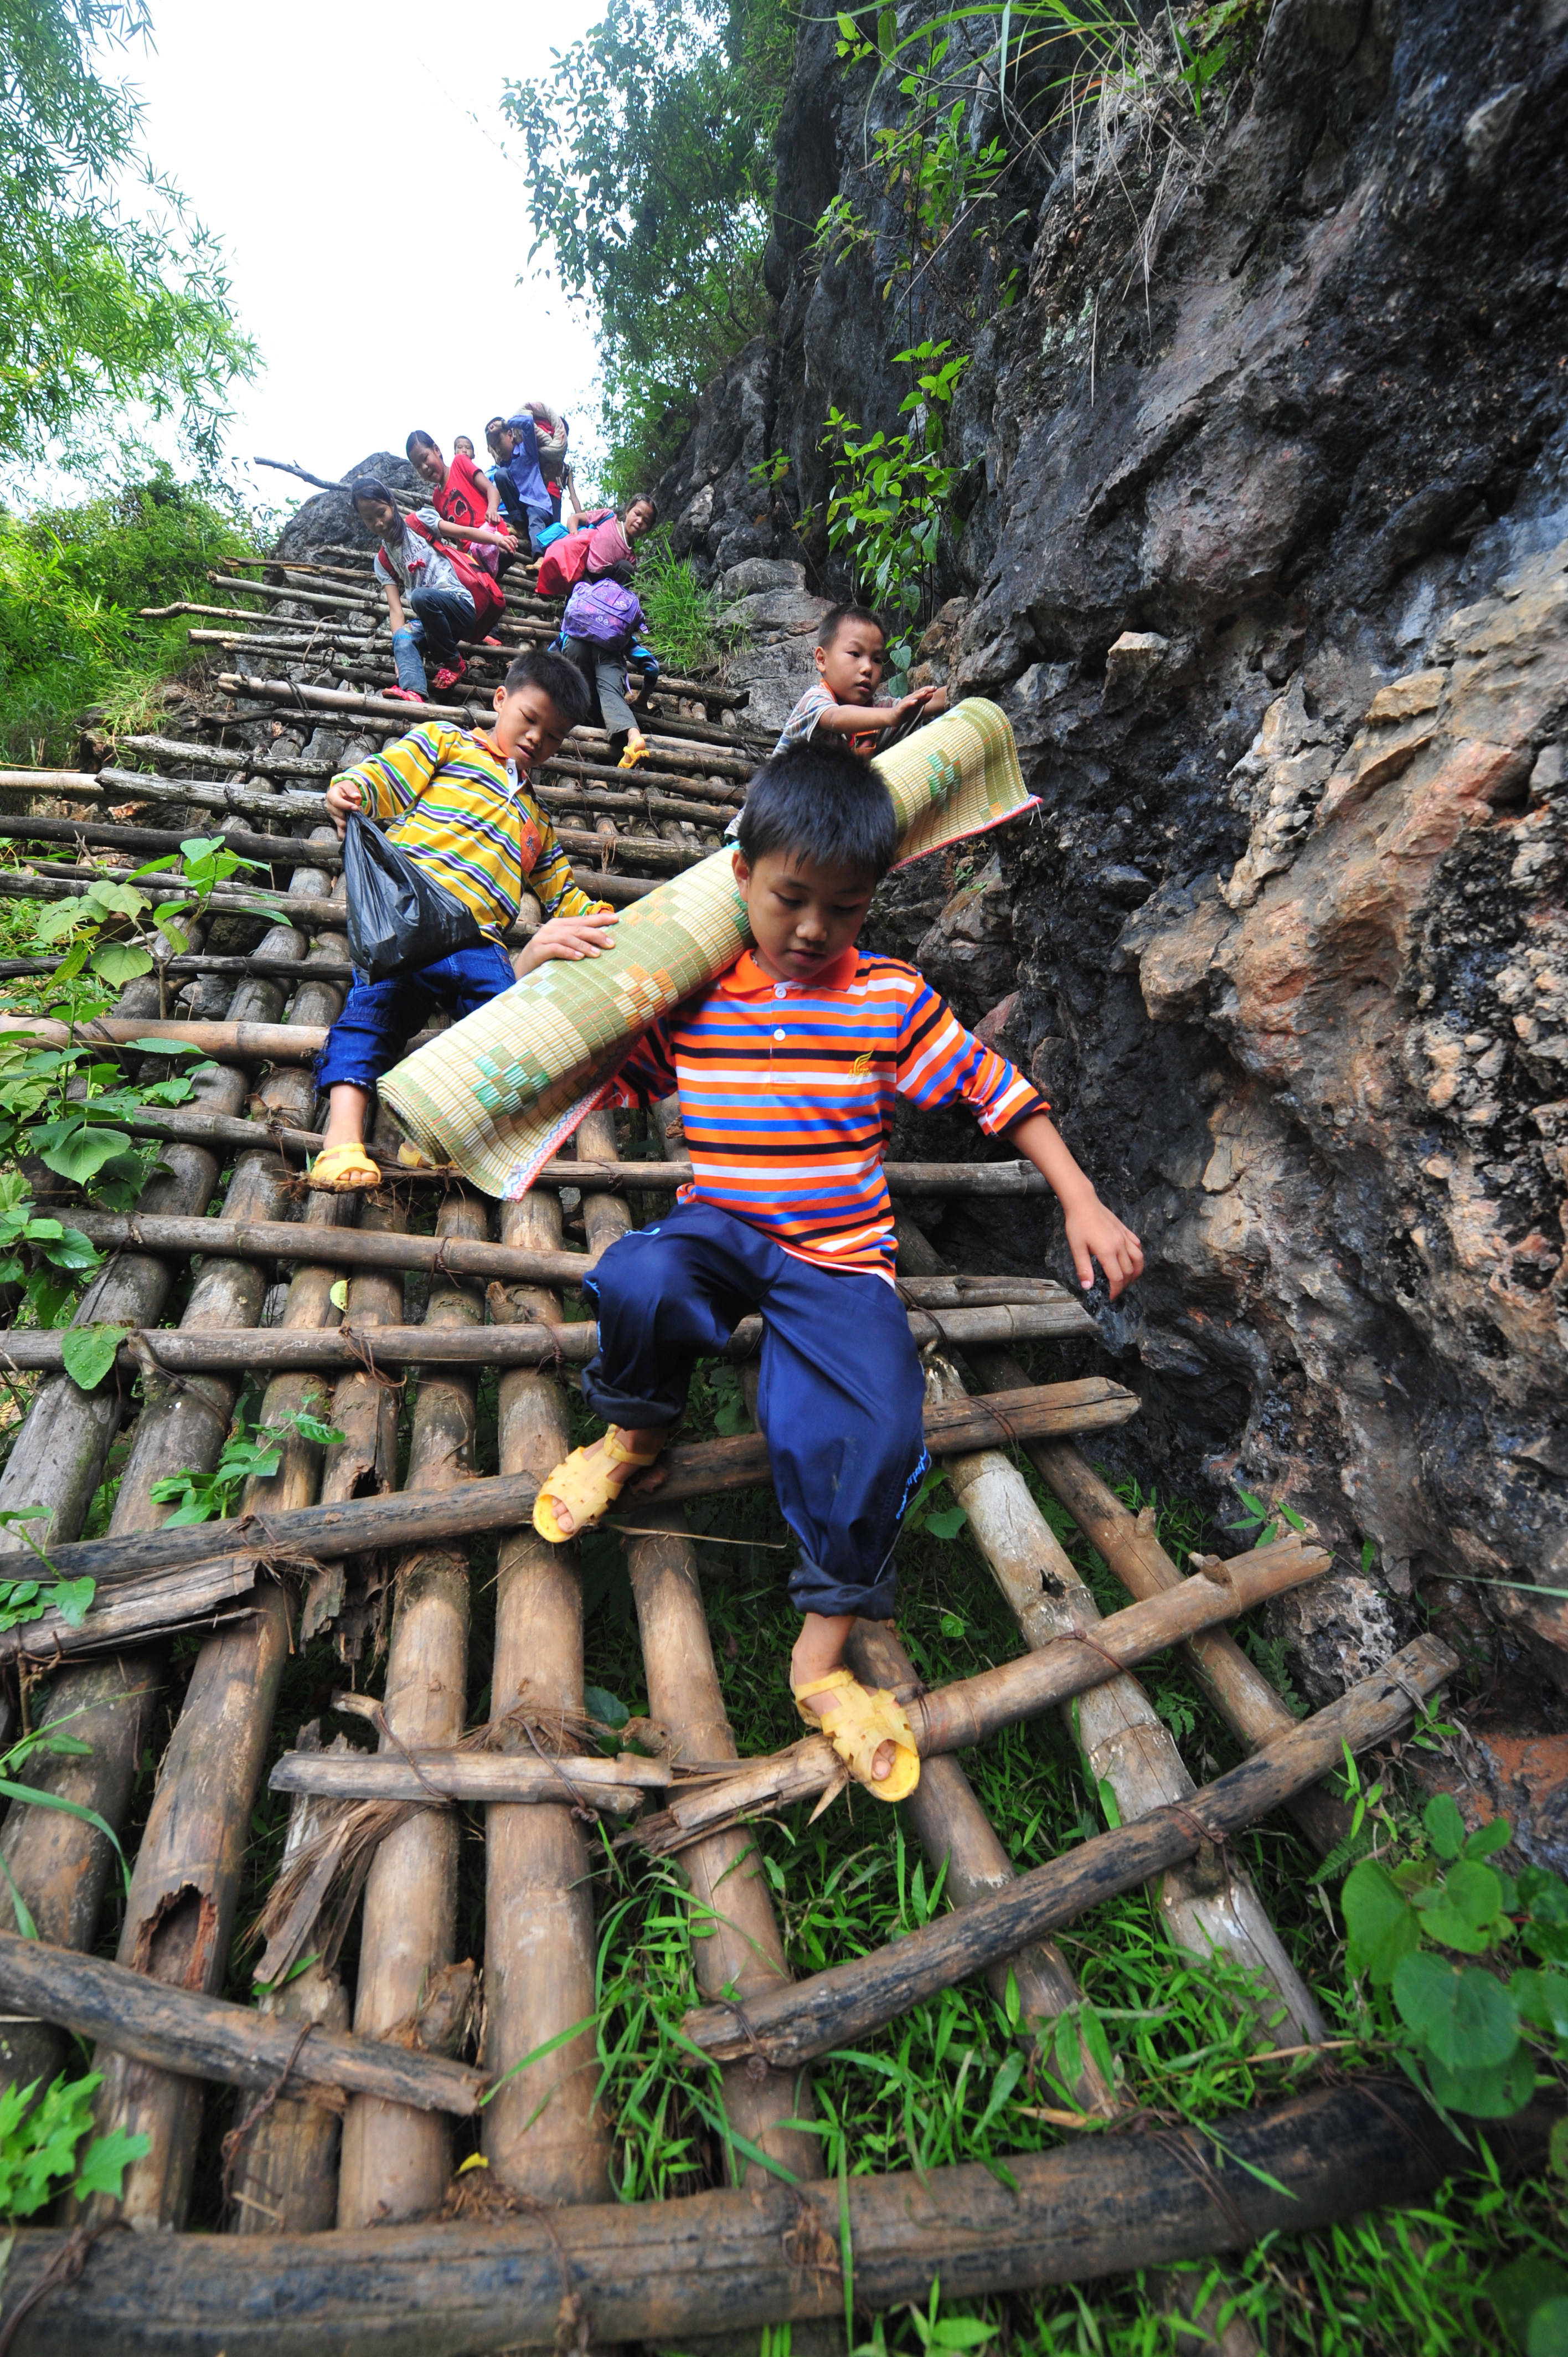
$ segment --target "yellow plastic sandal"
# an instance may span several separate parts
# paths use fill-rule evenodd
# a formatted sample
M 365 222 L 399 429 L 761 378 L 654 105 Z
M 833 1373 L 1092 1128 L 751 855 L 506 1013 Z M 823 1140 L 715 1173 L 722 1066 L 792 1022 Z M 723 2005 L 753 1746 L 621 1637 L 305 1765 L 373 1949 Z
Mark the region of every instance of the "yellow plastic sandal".
M 659 1448 L 644 1456 L 623 1446 L 620 1428 L 612 1425 L 607 1428 L 603 1447 L 591 1455 L 587 1448 L 577 1448 L 547 1477 L 539 1492 L 533 1512 L 533 1527 L 552 1544 L 564 1544 L 597 1523 L 615 1502 L 631 1469 L 644 1469 L 657 1460 Z M 570 1532 L 561 1529 L 555 1509 L 563 1508 L 572 1515 L 574 1527 Z M 616 1468 L 629 1468 L 617 1479 Z
M 648 759 L 650 748 L 645 739 L 639 738 L 635 741 L 629 739 L 617 767 L 628 770 Z
M 312 1189 L 332 1192 L 362 1190 L 381 1186 L 382 1173 L 360 1143 L 352 1142 L 323 1151 L 310 1167 L 308 1183 Z
M 398 1162 L 401 1168 L 412 1170 L 432 1170 L 437 1167 L 422 1150 L 410 1141 L 404 1140 L 400 1144 L 398 1151 Z
M 908 1796 L 919 1782 L 920 1758 L 907 1714 L 889 1690 L 865 1688 L 848 1670 L 841 1668 L 792 1690 L 799 1713 L 804 1722 L 826 1736 L 855 1781 L 879 1800 L 891 1803 Z M 886 1777 L 878 1781 L 872 1772 L 876 1750 L 886 1740 L 896 1745 L 896 1756 Z M 809 1697 L 830 1692 L 839 1697 L 833 1705 L 812 1713 L 802 1706 Z

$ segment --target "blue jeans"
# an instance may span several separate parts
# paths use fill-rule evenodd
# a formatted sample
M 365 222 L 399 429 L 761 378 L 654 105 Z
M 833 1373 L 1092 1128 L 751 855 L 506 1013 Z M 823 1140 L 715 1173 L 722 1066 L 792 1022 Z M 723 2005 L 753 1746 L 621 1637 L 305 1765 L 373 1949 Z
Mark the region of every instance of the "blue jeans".
M 401 1058 L 408 1042 L 438 1009 L 460 1019 L 512 986 L 516 979 L 508 955 L 495 943 L 482 943 L 456 952 L 424 967 L 413 969 L 376 984 L 356 982 L 317 1060 L 316 1077 L 320 1089 L 349 1082 L 367 1090 Z
M 597 1415 L 631 1430 L 668 1426 L 682 1415 L 694 1361 L 720 1351 L 743 1316 L 760 1311 L 764 1329 L 757 1408 L 779 1507 L 802 1552 L 788 1592 L 801 1611 L 887 1619 L 895 1602 L 893 1552 L 906 1506 L 929 1462 L 923 1440 L 923 1379 L 904 1308 L 891 1286 L 871 1274 L 820 1268 L 786 1253 L 761 1232 L 713 1205 L 688 1201 L 653 1227 L 629 1232 L 608 1248 L 581 1288 L 598 1318 L 598 1352 L 583 1371 L 582 1391 Z
M 413 592 L 407 602 L 414 619 L 393 634 L 392 647 L 400 686 L 424 697 L 429 691 L 421 649 L 426 647 L 438 668 L 455 668 L 460 660 L 458 639 L 473 635 L 477 611 L 469 594 L 421 589 Z

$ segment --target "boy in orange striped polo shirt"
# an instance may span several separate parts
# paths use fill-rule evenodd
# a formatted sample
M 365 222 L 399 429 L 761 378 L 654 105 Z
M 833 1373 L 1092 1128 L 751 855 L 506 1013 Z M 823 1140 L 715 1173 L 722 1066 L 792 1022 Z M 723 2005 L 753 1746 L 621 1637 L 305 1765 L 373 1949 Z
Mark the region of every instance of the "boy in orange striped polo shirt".
M 720 1351 L 743 1316 L 760 1311 L 764 1328 L 758 1405 L 780 1508 L 802 1551 L 789 1590 L 805 1619 L 791 1658 L 791 1684 L 801 1716 L 822 1728 L 856 1778 L 884 1800 L 901 1798 L 918 1780 L 918 1760 L 905 1715 L 890 1695 L 863 1689 L 841 1663 L 853 1617 L 888 1618 L 894 1603 L 893 1552 L 904 1510 L 925 1469 L 922 1371 L 894 1281 L 893 1219 L 883 1161 L 897 1096 L 931 1106 L 962 1101 L 1039 1168 L 1062 1202 L 1076 1271 L 1086 1287 L 1099 1261 L 1113 1299 L 1143 1269 L 1139 1239 L 1099 1200 L 1026 1078 L 962 1028 L 912 966 L 854 947 L 875 888 L 896 856 L 897 823 L 883 780 L 847 751 L 808 744 L 774 755 L 749 789 L 734 863 L 754 942 L 725 974 L 646 1034 L 612 1084 L 614 1101 L 628 1103 L 677 1090 L 694 1175 L 671 1216 L 613 1244 L 583 1287 L 596 1303 L 600 1342 L 582 1388 L 609 1430 L 546 1478 L 534 1512 L 538 1530 L 564 1542 L 602 1516 L 631 1474 L 652 1464 L 681 1415 L 695 1360 Z

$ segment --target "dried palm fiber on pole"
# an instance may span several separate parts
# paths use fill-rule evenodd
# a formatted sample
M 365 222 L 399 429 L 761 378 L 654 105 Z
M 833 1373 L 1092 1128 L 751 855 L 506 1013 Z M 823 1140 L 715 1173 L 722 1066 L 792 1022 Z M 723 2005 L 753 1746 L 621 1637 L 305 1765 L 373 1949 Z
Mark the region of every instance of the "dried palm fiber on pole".
M 290 1600 L 275 1578 L 262 1577 L 251 1617 L 219 1629 L 205 1641 L 193 1666 L 135 1860 L 117 1960 L 173 1986 L 215 1993 L 224 1982 L 251 1817 L 290 1640 Z M 94 2221 L 119 2214 L 135 2225 L 166 2228 L 181 2222 L 189 2203 L 204 2095 L 195 2083 L 110 2055 L 94 2109 L 101 2123 L 149 2136 L 149 2151 L 127 2170 L 119 2203 L 96 2199 L 89 2207 Z M 277 1475 L 247 1482 L 241 1512 L 297 1507 L 313 1501 L 319 1482 L 321 1449 L 295 1434 L 285 1445 Z M 286 1327 L 320 1326 L 337 1316 L 329 1298 L 337 1270 L 306 1264 L 292 1276 L 281 1322 Z M 316 1090 L 309 1074 L 291 1068 L 271 1072 L 259 1092 L 263 1108 L 287 1120 L 308 1118 Z M 288 1373 L 267 1384 L 259 1420 L 274 1421 L 321 1393 L 319 1378 Z M 315 1026 L 335 1018 L 344 996 L 337 986 L 306 979 L 295 993 L 289 1020 Z M 306 1222 L 325 1231 L 353 1221 L 358 1206 L 353 1198 L 308 1197 Z M 344 936 L 325 933 L 317 947 L 335 962 L 345 954 Z
M 435 1159 L 453 1162 L 487 1191 L 510 1199 L 525 1193 L 542 1165 L 575 1130 L 642 1030 L 732 964 L 750 937 L 727 850 L 650 893 L 618 922 L 615 948 L 593 961 L 549 963 L 398 1065 L 382 1082 L 382 1094 L 416 1143 Z M 997 706 L 972 698 L 918 732 L 878 761 L 903 824 L 900 863 L 1006 822 L 1033 804 L 1024 787 L 1010 725 Z
M 359 2035 L 385 2039 L 414 2021 L 430 1989 L 454 1963 L 460 1821 L 452 1809 L 425 1809 L 406 1815 L 379 1844 L 365 1885 L 354 2028 Z M 466 1551 L 433 1544 L 405 1555 L 397 1566 L 384 1689 L 382 1749 L 453 1744 L 461 1735 L 466 1710 L 469 1587 Z M 450 2129 L 446 2120 L 363 2096 L 351 2102 L 343 2127 L 337 2220 L 344 2227 L 415 2216 L 439 2205 L 451 2173 Z M 413 1491 L 455 1488 L 472 1471 L 477 1378 L 469 1370 L 423 1370 L 413 1411 L 405 1487 Z M 479 1324 L 485 1309 L 478 1287 L 443 1273 L 433 1279 L 425 1317 L 431 1326 Z M 459 1192 L 444 1204 L 436 1222 L 437 1237 L 484 1239 L 489 1209 Z
M 79 1759 L 35 1755 L 28 1781 L 51 1793 L 93 1809 L 117 1831 L 122 1826 L 166 1670 L 166 1649 L 156 1644 L 62 1670 L 51 1683 L 39 1717 L 43 1724 L 60 1723 L 92 1749 Z M 109 1843 L 87 1822 L 59 1810 L 16 1803 L 0 1830 L 0 1857 L 46 1941 L 89 1949 L 93 1943 L 113 1855 Z M 210 1375 L 149 1388 L 119 1483 L 109 1531 L 114 1534 L 158 1527 L 173 1509 L 150 1499 L 152 1483 L 184 1469 L 209 1470 L 220 1451 L 239 1383 Z M 186 1334 L 257 1323 L 266 1286 L 257 1265 L 225 1258 L 210 1260 L 195 1281 L 180 1321 Z M 231 1176 L 221 1216 L 276 1218 L 285 1207 L 285 1173 L 274 1153 L 253 1149 L 242 1155 Z M 53 2075 L 63 2056 L 63 2040 L 51 2025 L 6 2025 L 6 2069 L 22 2082 Z M 281 1015 L 285 993 L 275 983 L 249 983 L 237 992 L 230 1012 L 238 1019 L 274 1021 Z M 218 1115 L 232 1114 L 246 1096 L 243 1075 L 230 1066 L 198 1083 L 199 1097 Z M 209 1198 L 219 1174 L 218 1157 L 202 1149 L 190 1166 L 199 1181 L 182 1208 L 196 1211 Z M 306 936 L 288 927 L 265 936 L 272 955 L 299 966 L 306 949 Z M 156 983 L 146 977 L 132 989 L 156 997 Z M 302 870 L 306 891 L 325 882 Z
M 596 1949 L 587 1827 L 565 1806 L 497 1805 L 486 1810 L 486 2063 L 498 2075 L 590 2018 L 596 2011 Z M 509 1749 L 562 1753 L 578 1748 L 568 1728 L 583 1708 L 583 1610 L 578 1551 L 550 1545 L 522 1522 L 499 1543 L 490 1716 Z M 510 2078 L 485 2110 L 484 2151 L 494 2176 L 521 2191 L 554 2203 L 602 2200 L 608 2187 L 609 2134 L 596 2099 L 596 2044 L 591 2026 Z M 501 1470 L 542 1480 L 568 1451 L 566 1403 L 558 1375 L 543 1371 L 507 1372 L 499 1388 L 499 1448 Z M 559 1198 L 542 1192 L 502 1208 L 502 1238 L 510 1244 L 549 1253 L 562 1243 Z M 495 1318 L 560 1318 L 560 1296 L 538 1286 L 491 1289 Z
M 944 1460 L 954 1494 L 969 1513 L 969 1527 L 1029 1646 L 1036 1649 L 1074 1630 L 1091 1631 L 1101 1619 L 1093 1597 L 1036 1503 L 1021 1473 L 1000 1451 L 987 1450 Z M 1278 2044 L 1290 2034 L 1313 2042 L 1327 2035 L 1319 2009 L 1283 1946 L 1253 1887 L 1240 1863 L 1211 1846 L 1207 1854 L 1166 1869 L 1155 1892 L 1161 1920 L 1175 1944 L 1202 1956 L 1217 1951 L 1253 1972 L 1278 1997 L 1253 2024 L 1259 2045 Z M 1197 1789 L 1171 1734 L 1135 1677 L 1123 1674 L 1079 1695 L 1062 1713 L 1068 1730 L 1082 1755 L 1091 1792 L 1111 1790 L 1120 1822 L 1128 1822 L 1162 1804 L 1183 1801 Z M 907 1222 L 898 1230 L 900 1264 L 935 1273 L 943 1264 Z M 964 1397 L 964 1386 L 954 1371 L 940 1361 L 928 1385 L 944 1402 Z
M 367 1268 L 349 1278 L 343 1325 L 351 1334 L 365 1333 L 369 1340 L 353 1344 L 360 1364 L 336 1383 L 332 1394 L 331 1423 L 345 1437 L 328 1449 L 320 1492 L 321 1503 L 332 1503 L 368 1494 L 385 1494 L 397 1487 L 398 1428 L 402 1388 L 377 1372 L 376 1330 L 401 1322 L 404 1313 L 404 1272 Z M 303 1645 L 344 1611 L 346 1566 L 340 1558 L 311 1573 L 301 1619 L 299 1641 Z M 368 1610 L 374 1628 L 373 1652 L 381 1652 L 385 1600 L 380 1598 L 354 1609 L 352 1633 L 339 1622 L 338 1652 L 345 1659 L 359 1658 Z M 395 1197 L 366 1201 L 359 1225 L 363 1232 L 395 1234 L 407 1229 L 407 1200 Z M 463 1328 L 443 1329 L 459 1335 Z M 373 1363 L 364 1364 L 367 1349 Z
M 738 1749 L 724 1707 L 694 1552 L 679 1508 L 660 1508 L 655 1491 L 650 1506 L 639 1501 L 634 1515 L 660 1534 L 628 1539 L 628 1557 L 647 1680 L 650 1716 L 671 1734 L 674 1760 L 738 1760 Z M 720 1831 L 688 1847 L 681 1860 L 694 1910 L 693 1963 L 699 1989 L 710 2000 L 731 1991 L 741 2000 L 789 1978 L 781 1936 L 752 1835 L 743 1829 Z M 783 2124 L 812 2116 L 809 2072 L 752 2069 L 743 2062 L 724 2067 L 720 2094 L 729 2130 L 801 2179 L 820 2178 L 824 2167 L 820 2137 Z M 615 1197 L 584 1194 L 589 1243 L 607 1244 L 630 1225 L 629 1212 Z M 580 1157 L 610 1160 L 616 1153 L 613 1116 L 596 1112 L 576 1133 Z M 737 2144 L 729 2149 L 736 2181 L 748 2178 L 747 2156 Z
M 1015 1878 L 1015 1868 L 956 1757 L 937 1755 L 923 1759 L 919 1783 L 899 1806 L 904 1822 L 912 1826 L 933 1873 L 945 1872 L 944 1894 L 956 1908 L 972 1905 Z M 1082 1994 L 1064 1956 L 1052 1942 L 1039 1940 L 985 1967 L 984 1979 L 997 2003 L 1006 2005 L 1009 1981 L 1016 1991 L 1021 2034 L 1032 2045 L 1038 2025 L 1050 2022 L 1080 2002 Z M 856 1620 L 845 1648 L 850 1666 L 863 1683 L 905 1694 L 919 1683 L 893 1625 Z M 1080 2053 L 1079 2068 L 1069 2092 L 1081 2112 L 1109 2118 L 1116 2109 L 1113 2092 L 1088 2053 Z

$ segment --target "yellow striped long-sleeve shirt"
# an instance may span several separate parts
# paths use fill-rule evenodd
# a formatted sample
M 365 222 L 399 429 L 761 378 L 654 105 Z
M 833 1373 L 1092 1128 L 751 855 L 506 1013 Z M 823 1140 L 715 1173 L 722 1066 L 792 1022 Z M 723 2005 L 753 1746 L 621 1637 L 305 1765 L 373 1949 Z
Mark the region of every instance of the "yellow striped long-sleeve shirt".
M 360 784 L 365 815 L 392 822 L 387 835 L 474 914 L 486 939 L 498 942 L 517 919 L 524 883 L 539 899 L 544 918 L 582 915 L 607 906 L 578 888 L 550 822 L 530 792 L 527 780 L 484 733 L 430 719 L 341 774 Z

